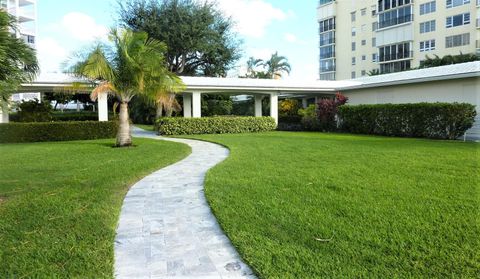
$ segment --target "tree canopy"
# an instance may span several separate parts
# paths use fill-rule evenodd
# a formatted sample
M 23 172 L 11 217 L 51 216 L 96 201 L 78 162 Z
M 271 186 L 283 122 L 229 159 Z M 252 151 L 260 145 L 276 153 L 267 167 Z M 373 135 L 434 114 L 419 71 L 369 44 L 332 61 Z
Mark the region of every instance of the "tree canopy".
M 166 57 L 169 70 L 179 75 L 192 76 L 225 76 L 241 56 L 239 48 L 241 42 L 236 38 L 236 34 L 233 30 L 233 23 L 231 19 L 225 16 L 210 1 L 178 0 L 129 0 L 124 4 L 120 2 L 119 20 L 122 25 L 134 30 L 147 32 L 149 36 L 165 43 L 167 47 Z
M 24 82 L 29 82 L 33 80 L 39 71 L 39 67 L 35 50 L 26 44 L 21 38 L 17 38 L 15 34 L 17 27 L 15 19 L 5 11 L 0 9 L 0 102 L 8 102 L 11 93 L 15 92 L 19 85 Z
M 265 61 L 261 59 L 257 59 L 251 56 L 247 62 L 247 72 L 244 78 L 272 79 L 277 79 L 282 77 L 284 73 L 289 74 L 291 70 L 291 66 L 289 63 L 287 58 L 283 56 L 279 56 L 277 51 L 271 55 L 270 59 Z

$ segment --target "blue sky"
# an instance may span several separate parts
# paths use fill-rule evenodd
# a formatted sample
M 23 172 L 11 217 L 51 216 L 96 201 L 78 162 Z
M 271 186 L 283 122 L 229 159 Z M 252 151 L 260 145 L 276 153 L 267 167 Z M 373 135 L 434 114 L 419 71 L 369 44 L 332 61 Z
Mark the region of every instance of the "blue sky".
M 302 79 L 316 79 L 318 75 L 318 41 L 316 17 L 316 11 L 317 1 L 293 0 L 217 0 L 219 8 L 234 19 L 239 36 L 243 41 L 243 59 L 239 61 L 237 71 L 232 71 L 231 75 L 235 75 L 244 71 L 244 62 L 250 56 L 267 60 L 271 53 L 277 51 L 288 58 L 292 66 L 292 72 L 289 78 Z M 117 7 L 116 0 L 38 0 L 38 35 L 37 44 L 41 66 L 43 72 L 51 72 L 60 71 L 60 64 L 68 58 L 72 53 L 93 44 L 94 40 L 105 39 L 109 28 L 115 25 Z

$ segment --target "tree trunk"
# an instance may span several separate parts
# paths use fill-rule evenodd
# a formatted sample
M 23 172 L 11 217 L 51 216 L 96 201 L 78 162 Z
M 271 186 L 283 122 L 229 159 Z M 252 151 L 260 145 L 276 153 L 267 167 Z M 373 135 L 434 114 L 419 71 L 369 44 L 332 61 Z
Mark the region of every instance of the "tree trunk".
M 122 102 L 120 106 L 119 123 L 119 128 L 117 136 L 117 147 L 126 147 L 131 146 L 132 142 L 129 119 L 128 110 L 128 103 L 126 102 Z
M 166 117 L 172 117 L 173 111 L 173 104 L 175 96 L 174 94 L 169 94 L 168 99 L 168 106 L 166 108 Z
M 161 118 L 163 115 L 163 104 L 160 102 L 157 103 L 156 115 L 156 119 Z

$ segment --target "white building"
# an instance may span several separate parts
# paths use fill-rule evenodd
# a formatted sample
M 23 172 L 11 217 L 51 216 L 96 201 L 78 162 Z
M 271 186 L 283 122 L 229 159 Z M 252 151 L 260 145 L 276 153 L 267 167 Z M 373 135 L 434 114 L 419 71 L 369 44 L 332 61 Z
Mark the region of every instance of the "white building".
M 320 38 L 320 80 L 342 80 L 362 77 L 375 70 L 385 73 L 396 72 L 406 70 L 420 66 L 427 55 L 432 58 L 438 56 L 478 53 L 480 49 L 480 0 L 364 0 L 360 1 L 334 0 L 319 0 L 318 15 Z
M 29 45 L 33 48 L 36 48 L 37 30 L 37 0 L 0 0 L 0 8 L 7 10 L 7 11 L 17 19 L 18 27 L 19 29 L 16 35 L 21 38 Z M 16 101 L 38 99 L 40 99 L 40 93 L 22 93 L 20 94 L 14 94 L 11 100 Z

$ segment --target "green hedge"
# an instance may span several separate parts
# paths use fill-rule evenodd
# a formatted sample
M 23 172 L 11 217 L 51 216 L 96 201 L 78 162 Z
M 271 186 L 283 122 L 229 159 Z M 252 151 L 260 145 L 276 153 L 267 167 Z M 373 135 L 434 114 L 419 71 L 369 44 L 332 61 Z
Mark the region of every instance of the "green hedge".
M 348 105 L 339 107 L 338 117 L 340 129 L 346 132 L 353 133 L 406 137 L 417 137 L 437 139 L 456 139 L 464 134 L 468 129 L 472 127 L 476 113 L 474 105 L 463 103 L 417 103 L 415 104 L 388 104 L 366 105 Z
M 162 118 L 157 121 L 158 132 L 162 135 L 182 135 L 205 134 L 216 134 L 239 133 L 244 133 L 270 131 L 276 129 L 276 124 L 274 119 L 270 117 L 215 117 L 193 118 Z
M 50 120 L 54 122 L 77 121 L 98 121 L 98 112 L 91 112 L 87 111 L 89 112 L 63 112 L 65 113 L 58 112 L 54 112 L 50 114 Z M 19 114 L 17 113 L 11 113 L 9 117 L 10 121 L 13 122 L 26 122 L 30 123 L 32 121 L 22 121 Z M 114 115 L 110 113 L 109 115 L 109 119 L 114 119 L 115 117 Z
M 59 141 L 84 140 L 88 140 L 108 138 L 114 138 L 116 135 L 118 130 L 118 126 L 116 122 L 82 121 L 84 122 L 60 122 L 14 123 L 0 124 L 0 143 L 13 143 L 36 142 Z

